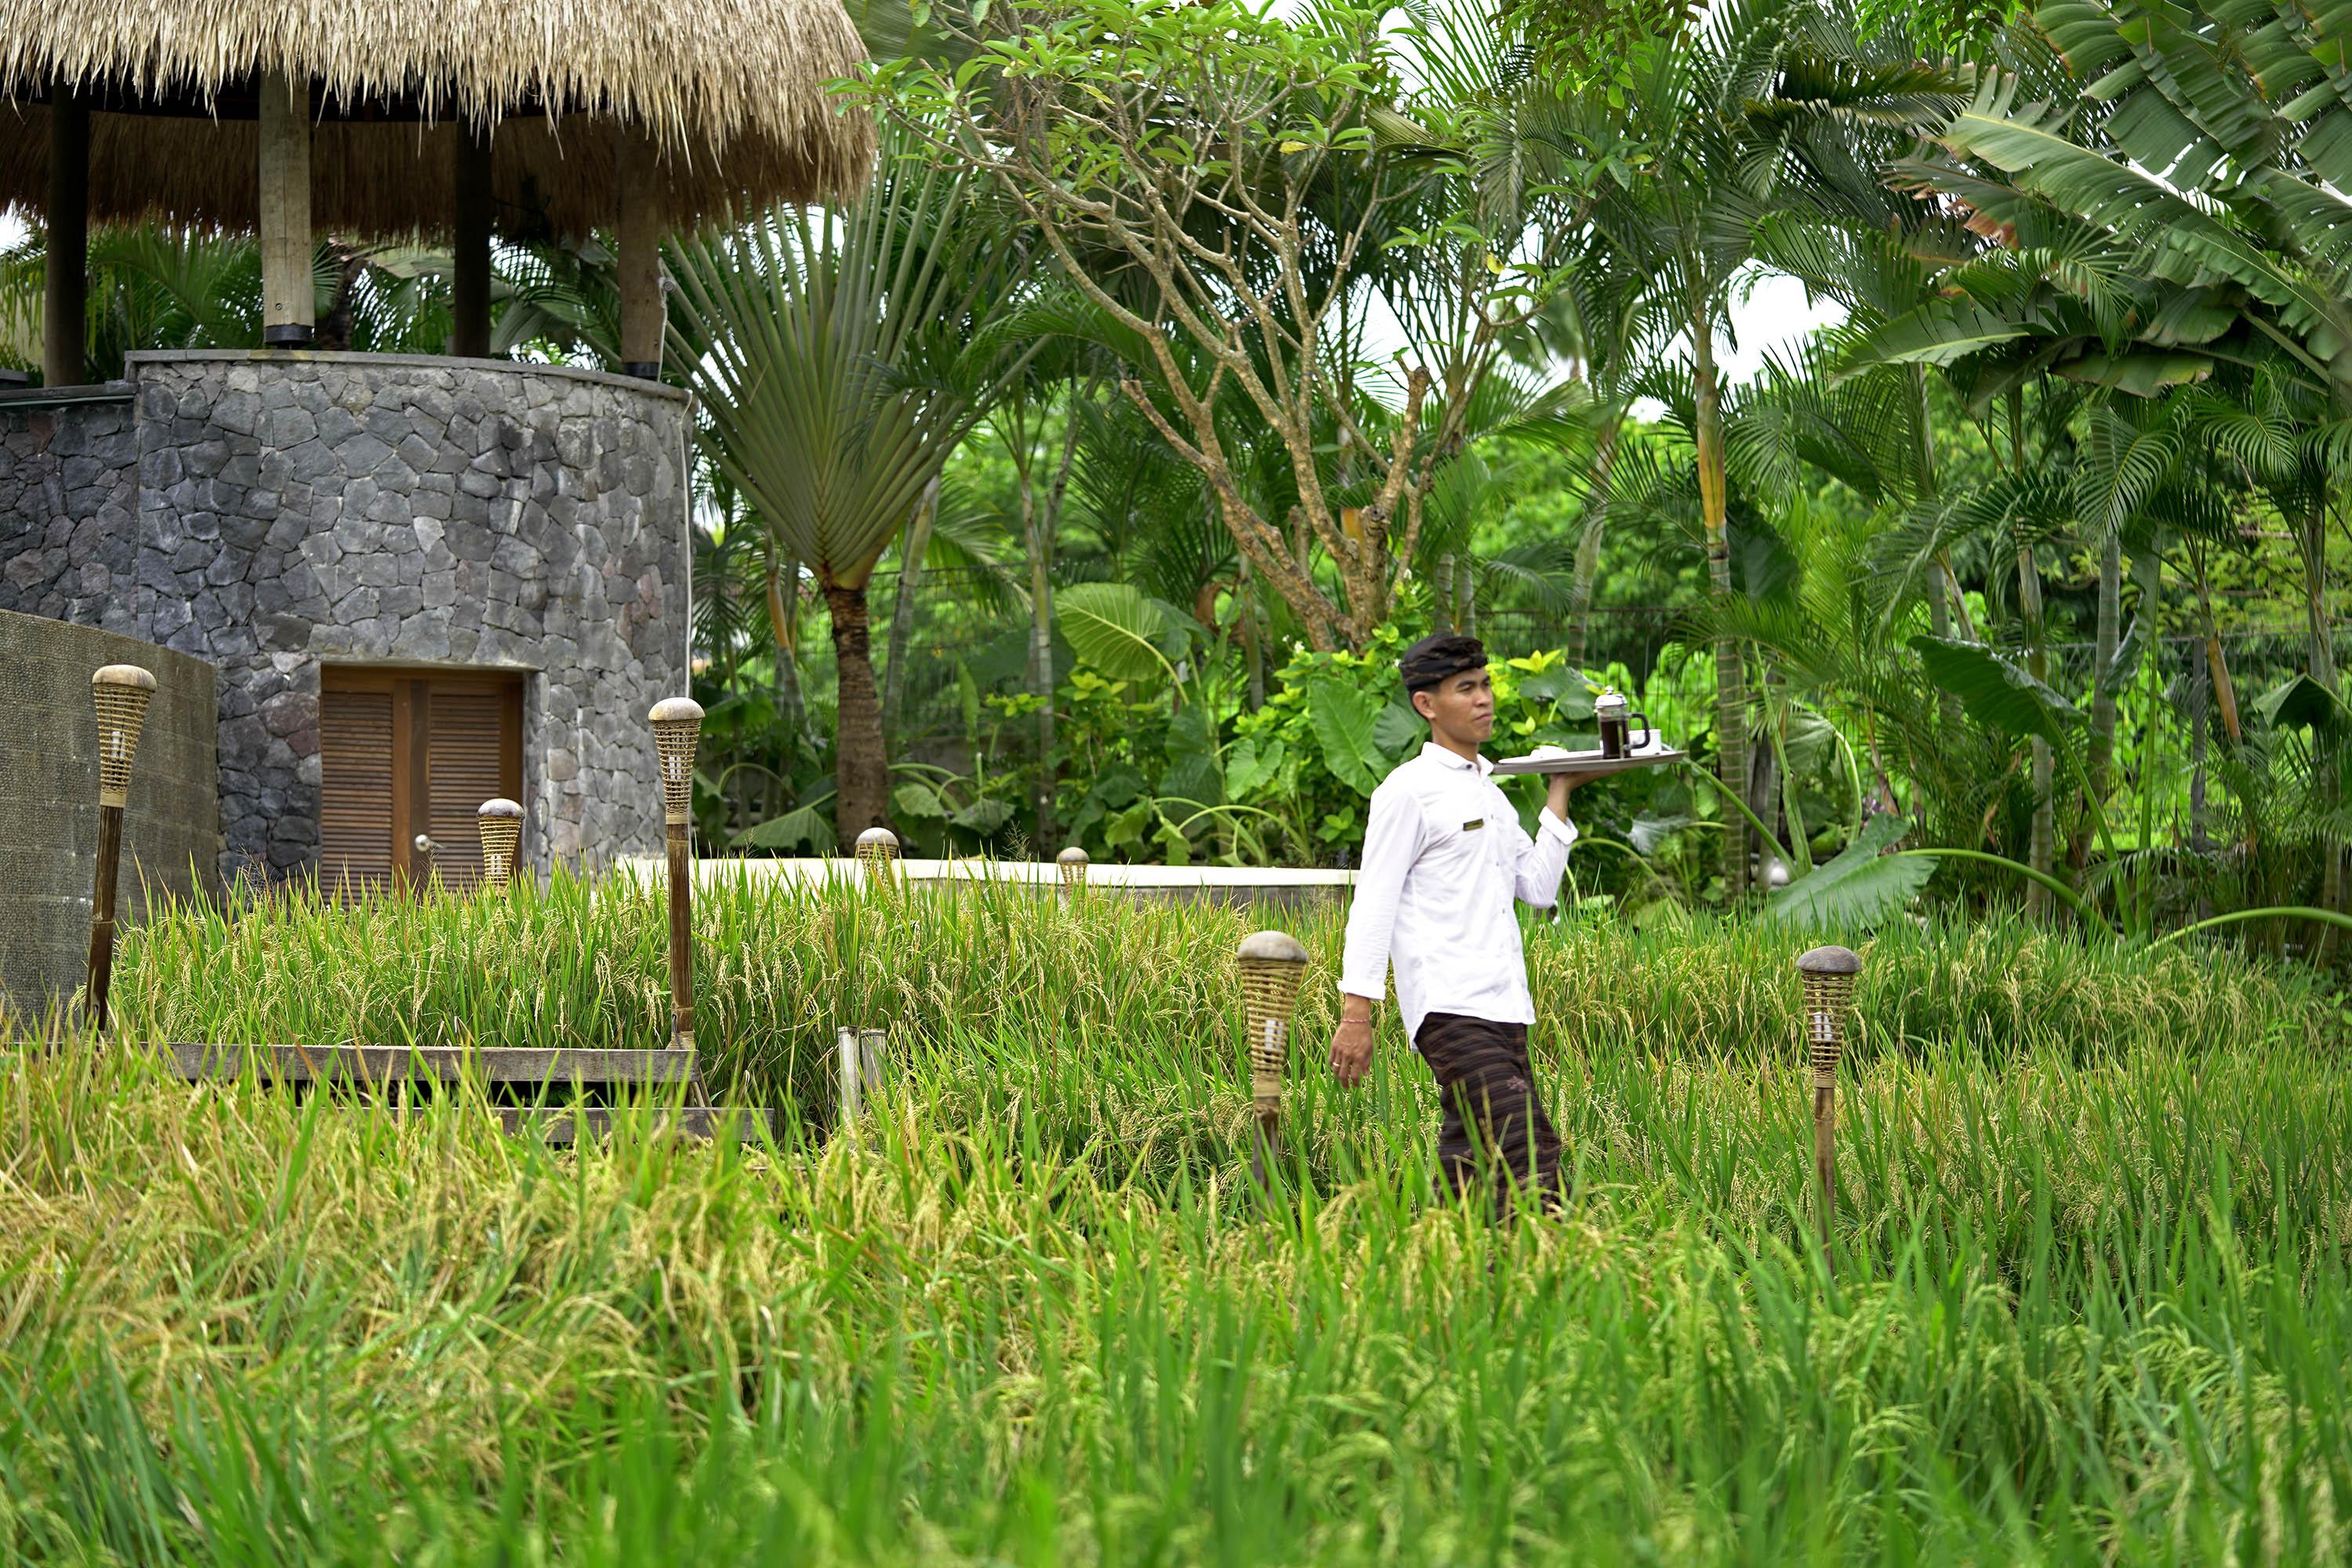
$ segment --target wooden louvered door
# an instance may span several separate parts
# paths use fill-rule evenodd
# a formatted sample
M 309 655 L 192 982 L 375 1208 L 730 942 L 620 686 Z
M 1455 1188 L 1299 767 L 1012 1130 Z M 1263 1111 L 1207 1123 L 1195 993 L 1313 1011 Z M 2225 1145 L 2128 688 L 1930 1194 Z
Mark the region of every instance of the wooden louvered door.
M 323 889 L 348 899 L 389 890 L 394 880 L 394 842 L 396 758 L 391 689 L 339 689 L 331 685 L 322 689 L 320 735 L 321 760 L 320 879 Z
M 428 887 L 436 872 L 444 887 L 460 890 L 477 885 L 482 869 L 476 815 L 480 803 L 493 796 L 520 797 L 521 683 L 515 676 L 380 670 L 341 667 L 323 671 L 321 699 L 321 878 L 331 890 L 341 880 L 352 893 Z M 431 847 L 417 848 L 419 835 Z

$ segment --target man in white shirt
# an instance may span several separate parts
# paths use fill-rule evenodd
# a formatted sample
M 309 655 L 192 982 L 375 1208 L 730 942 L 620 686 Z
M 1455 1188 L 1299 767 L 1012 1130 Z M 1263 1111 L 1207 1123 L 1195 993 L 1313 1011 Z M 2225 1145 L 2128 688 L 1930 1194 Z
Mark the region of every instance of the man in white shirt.
M 1330 1065 L 1342 1085 L 1360 1080 L 1373 1054 L 1375 1017 L 1392 960 L 1403 1029 L 1436 1077 L 1445 1114 L 1438 1143 L 1440 1196 L 1478 1191 L 1489 1197 L 1498 1218 L 1512 1213 L 1515 1189 L 1531 1189 L 1547 1208 L 1565 1198 L 1559 1166 L 1560 1142 L 1534 1089 L 1527 1035 L 1534 1017 L 1514 900 L 1550 908 L 1577 831 L 1565 816 L 1571 781 L 1554 774 L 1537 835 L 1530 838 L 1478 750 L 1494 728 L 1494 694 L 1483 645 L 1470 637 L 1424 637 L 1403 654 L 1399 667 L 1414 708 L 1431 725 L 1432 738 L 1418 755 L 1397 767 L 1373 795 L 1347 933 L 1341 979 L 1344 1011 L 1330 1048 Z

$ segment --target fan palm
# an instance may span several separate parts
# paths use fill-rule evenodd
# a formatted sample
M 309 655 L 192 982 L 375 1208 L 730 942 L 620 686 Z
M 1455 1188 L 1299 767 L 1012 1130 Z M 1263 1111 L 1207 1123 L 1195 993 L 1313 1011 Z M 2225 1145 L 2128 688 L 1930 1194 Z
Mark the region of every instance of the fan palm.
M 813 572 L 826 603 L 837 663 L 836 830 L 845 839 L 887 820 L 888 762 L 870 646 L 866 583 L 957 446 L 1026 355 L 999 329 L 1020 294 L 1011 247 L 993 242 L 998 216 L 938 164 L 890 150 L 867 193 L 837 215 L 800 212 L 674 243 L 668 256 L 678 304 L 670 326 L 675 349 L 703 404 L 707 447 L 788 555 Z

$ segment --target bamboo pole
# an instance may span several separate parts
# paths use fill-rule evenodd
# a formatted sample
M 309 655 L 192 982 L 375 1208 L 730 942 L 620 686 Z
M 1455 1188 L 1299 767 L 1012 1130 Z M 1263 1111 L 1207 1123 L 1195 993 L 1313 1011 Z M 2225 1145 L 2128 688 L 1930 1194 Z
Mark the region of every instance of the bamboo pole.
M 108 1025 L 108 1005 L 114 942 L 120 849 L 131 766 L 146 714 L 157 684 L 152 673 L 133 665 L 110 665 L 94 671 L 92 686 L 98 733 L 100 767 L 100 818 L 85 994 L 85 1017 L 94 1034 L 103 1034 Z
M 668 958 L 673 1005 L 673 1047 L 689 1051 L 694 1047 L 694 1017 L 692 932 L 692 866 L 690 836 L 693 761 L 703 709 L 688 698 L 671 698 L 656 704 L 649 716 L 656 736 L 663 784 L 668 879 Z
M 1812 1082 L 1814 1132 L 1814 1164 L 1820 1242 L 1825 1275 L 1832 1273 L 1832 1239 L 1835 1205 L 1835 1104 L 1837 1072 L 1847 1029 L 1847 1016 L 1861 963 L 1860 955 L 1843 946 L 1823 946 L 1808 951 L 1796 961 L 1802 979 L 1806 1039 Z
M 73 90 L 60 87 L 50 98 L 50 136 L 43 315 L 43 374 L 45 384 L 54 387 L 83 384 L 87 378 L 87 284 L 89 178 L 90 121 L 88 104 Z
M 298 89 L 284 73 L 272 72 L 261 79 L 258 114 L 259 237 L 263 287 L 263 341 L 267 346 L 297 348 L 310 345 L 315 334 L 315 290 L 313 286 L 310 180 L 311 120 L 307 80 Z

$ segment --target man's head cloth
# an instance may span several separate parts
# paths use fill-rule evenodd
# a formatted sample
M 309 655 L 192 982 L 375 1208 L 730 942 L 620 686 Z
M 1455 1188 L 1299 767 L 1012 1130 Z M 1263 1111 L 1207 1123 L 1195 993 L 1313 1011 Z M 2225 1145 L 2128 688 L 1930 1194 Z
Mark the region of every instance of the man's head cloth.
M 1454 634 L 1438 634 L 1421 639 L 1405 650 L 1399 659 L 1400 673 L 1408 694 L 1433 689 L 1459 672 L 1486 668 L 1487 659 L 1484 646 L 1476 637 Z

